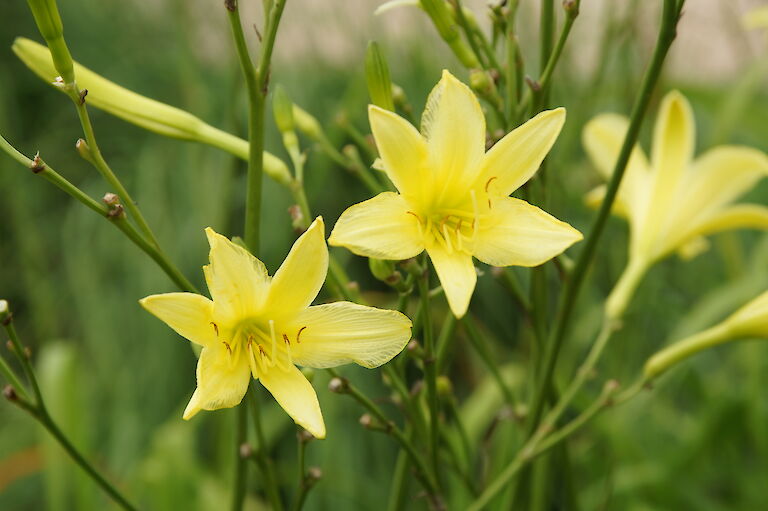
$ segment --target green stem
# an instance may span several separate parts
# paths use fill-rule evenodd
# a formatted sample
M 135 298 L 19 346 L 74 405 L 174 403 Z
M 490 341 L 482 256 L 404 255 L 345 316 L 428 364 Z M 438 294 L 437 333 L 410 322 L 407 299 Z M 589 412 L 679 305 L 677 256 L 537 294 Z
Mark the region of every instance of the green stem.
M 252 412 L 252 419 L 254 426 L 256 441 L 256 449 L 254 457 L 261 471 L 263 479 L 263 488 L 270 502 L 272 511 L 280 511 L 284 508 L 282 500 L 279 493 L 279 489 L 273 463 L 267 451 L 267 446 L 263 432 L 260 408 L 257 395 L 257 389 L 254 383 L 246 394 L 250 401 L 250 408 Z
M 491 353 L 484 337 L 480 333 L 476 325 L 472 316 L 468 314 L 461 320 L 468 334 L 471 342 L 476 351 L 491 374 L 507 404 L 514 410 L 516 404 L 513 394 L 504 381 L 499 371 L 498 362 Z
M 246 493 L 247 465 L 246 457 L 242 456 L 241 449 L 247 440 L 247 416 L 246 403 L 241 403 L 236 409 L 236 442 L 234 456 L 235 454 L 235 479 L 231 509 L 234 511 L 239 511 L 242 509 Z
M 453 344 L 452 342 L 458 321 L 453 314 L 448 314 L 439 333 L 436 343 L 437 348 L 436 363 L 436 370 L 437 374 L 444 374 L 448 360 L 448 356 L 451 351 Z
M 192 292 L 198 292 L 194 285 L 181 273 L 158 247 L 150 242 L 136 230 L 134 226 L 121 215 L 110 217 L 110 210 L 105 204 L 97 202 L 57 172 L 41 159 L 31 160 L 11 146 L 4 138 L 0 136 L 0 148 L 18 162 L 34 172 L 96 213 L 119 229 L 139 248 L 152 258 L 176 285 L 182 290 Z
M 3 324 L 13 346 L 14 351 L 17 355 L 35 396 L 35 403 L 30 403 L 19 395 L 15 403 L 27 411 L 34 418 L 43 425 L 74 461 L 112 498 L 114 502 L 124 509 L 130 511 L 137 509 L 86 460 L 63 433 L 47 411 L 39 385 L 30 361 L 18 337 L 12 320 L 8 320 Z
M 24 386 L 20 381 L 15 373 L 8 364 L 4 357 L 0 356 L 0 371 L 6 379 L 18 396 L 27 401 L 29 401 L 30 398 Z
M 409 461 L 407 451 L 402 448 L 399 451 L 393 474 L 389 498 L 388 502 L 387 511 L 401 511 L 404 507 L 408 478 L 408 467 Z
M 66 85 L 69 95 L 76 107 L 87 145 L 87 158 L 114 190 L 121 200 L 131 218 L 135 220 L 140 230 L 150 243 L 159 249 L 159 244 L 157 240 L 136 203 L 103 157 L 98 145 L 85 101 L 80 97 L 80 93 L 75 84 Z
M 401 446 L 408 454 L 414 467 L 416 467 L 419 479 L 433 498 L 438 499 L 438 487 L 434 476 L 425 463 L 413 445 L 410 438 L 387 417 L 379 407 L 364 394 L 349 382 L 341 377 L 333 368 L 325 370 L 334 378 L 340 379 L 343 383 L 341 392 L 349 395 L 357 401 L 365 408 L 385 427 L 385 431 L 398 441 Z
M 607 382 L 600 397 L 581 414 L 561 429 L 553 433 L 548 437 L 541 435 L 533 436 L 520 450 L 512 461 L 502 472 L 483 492 L 477 500 L 469 507 L 467 511 L 479 511 L 486 508 L 492 499 L 507 487 L 508 483 L 518 474 L 520 470 L 537 457 L 550 449 L 574 433 L 608 405 L 615 404 L 613 397 L 617 389 L 615 382 Z M 626 395 L 623 402 L 635 396 L 641 387 L 632 387 L 632 395 Z
M 429 411 L 429 433 L 430 451 L 433 471 L 436 477 L 439 472 L 438 452 L 439 448 L 439 404 L 437 392 L 437 378 L 433 331 L 429 303 L 429 263 L 425 260 L 423 275 L 416 279 L 421 299 L 422 323 L 422 338 L 424 349 L 424 369 L 427 394 L 427 400 Z
M 292 506 L 292 511 L 300 511 L 303 507 L 305 501 L 311 486 L 308 482 L 305 467 L 305 462 L 306 440 L 301 437 L 303 433 L 300 428 L 297 434 L 297 464 L 298 470 L 297 493 Z
M 550 334 L 545 353 L 542 374 L 538 383 L 529 417 L 528 430 L 531 435 L 538 425 L 550 387 L 557 360 L 571 317 L 578 294 L 592 260 L 612 207 L 632 150 L 636 142 L 652 93 L 661 71 L 664 60 L 676 34 L 676 25 L 679 18 L 679 12 L 676 0 L 665 0 L 661 24 L 652 59 L 644 77 L 630 117 L 630 122 L 604 199 L 594 221 L 570 278 L 566 283 L 560 297 L 555 325 Z
M 671 367 L 701 351 L 726 342 L 732 341 L 734 337 L 730 326 L 726 323 L 720 323 L 712 327 L 673 344 L 658 352 L 648 359 L 644 366 L 644 373 L 648 379 L 657 377 L 666 371 Z

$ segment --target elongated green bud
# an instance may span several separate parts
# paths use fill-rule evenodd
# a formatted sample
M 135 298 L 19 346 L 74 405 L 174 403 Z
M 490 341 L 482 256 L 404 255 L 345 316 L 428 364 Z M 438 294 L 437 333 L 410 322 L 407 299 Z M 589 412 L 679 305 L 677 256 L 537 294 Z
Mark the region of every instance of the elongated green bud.
M 720 323 L 712 327 L 673 344 L 653 355 L 646 363 L 644 367 L 644 374 L 649 379 L 656 377 L 683 360 L 699 352 L 711 347 L 731 341 L 746 338 L 759 337 L 768 339 L 768 291 L 751 301 Z
M 275 88 L 273 95 L 273 113 L 278 128 L 282 133 L 294 131 L 294 124 L 293 105 L 288 95 L 283 87 L 278 84 Z
M 138 94 L 108 80 L 75 62 L 74 68 L 78 78 L 78 86 L 88 90 L 87 99 L 88 104 L 145 129 L 168 137 L 199 142 L 217 147 L 244 160 L 248 160 L 248 143 L 244 140 L 211 126 L 188 112 Z M 53 83 L 57 75 L 48 48 L 26 38 L 17 38 L 14 42 L 12 49 L 22 62 L 47 83 Z M 291 181 L 290 173 L 284 162 L 270 153 L 264 151 L 264 170 L 267 175 L 279 183 L 287 186 Z
M 443 0 L 420 0 L 420 4 L 423 9 L 431 19 L 442 39 L 446 42 L 463 65 L 468 68 L 479 68 L 480 64 L 476 56 L 461 37 L 458 27 L 455 22 L 455 19 L 448 4 Z
M 366 80 L 369 94 L 372 104 L 390 111 L 394 111 L 393 90 L 388 65 L 378 45 L 374 40 L 368 43 L 365 60 L 365 68 Z
M 65 84 L 73 83 L 75 77 L 72 58 L 65 41 L 63 37 L 63 26 L 55 0 L 28 0 L 28 4 L 41 34 L 45 40 L 50 50 L 54 67 L 62 78 Z
M 317 119 L 313 116 L 295 104 L 293 106 L 293 119 L 298 130 L 314 141 L 320 141 L 323 137 L 323 131 L 321 126 Z

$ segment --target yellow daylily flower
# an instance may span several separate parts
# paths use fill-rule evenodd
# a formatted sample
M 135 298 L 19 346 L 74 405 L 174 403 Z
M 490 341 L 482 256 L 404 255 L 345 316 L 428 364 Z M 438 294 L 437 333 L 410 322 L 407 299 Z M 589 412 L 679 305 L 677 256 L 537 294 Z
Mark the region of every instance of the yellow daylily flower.
M 381 259 L 400 260 L 411 258 L 426 250 L 438 275 L 452 312 L 459 318 L 465 314 L 476 283 L 476 275 L 472 257 L 494 266 L 537 266 L 558 255 L 582 237 L 580 232 L 529 203 L 508 196 L 534 175 L 559 134 L 565 119 L 564 108 L 543 112 L 511 132 L 485 153 L 486 128 L 482 110 L 473 92 L 445 70 L 440 81 L 430 94 L 421 122 L 421 132 L 400 116 L 372 105 L 369 106 L 369 119 L 381 159 L 380 164 L 400 193 L 385 192 L 347 209 L 337 221 L 328 244 L 342 246 L 359 255 Z
M 654 129 L 652 153 L 649 162 L 639 145 L 634 148 L 618 192 L 613 212 L 626 218 L 630 225 L 630 245 L 628 266 L 607 301 L 606 312 L 611 319 L 620 317 L 640 280 L 652 264 L 674 251 L 685 257 L 691 257 L 707 247 L 705 236 L 720 231 L 746 227 L 768 229 L 768 207 L 754 204 L 731 204 L 768 174 L 768 157 L 760 150 L 739 146 L 721 146 L 711 149 L 694 160 L 695 124 L 690 104 L 682 94 L 673 90 L 663 98 Z M 590 121 L 583 130 L 583 141 L 586 151 L 596 168 L 607 181 L 610 177 L 628 126 L 627 118 L 614 114 L 602 114 Z M 587 194 L 587 202 L 599 203 L 606 190 L 603 186 Z
M 183 415 L 187 420 L 202 410 L 212 410 L 235 406 L 242 400 L 252 376 L 262 383 L 294 421 L 318 438 L 325 438 L 326 429 L 314 389 L 295 364 L 316 368 L 326 368 L 354 362 L 365 367 L 372 368 L 386 363 L 403 349 L 411 337 L 411 321 L 401 313 L 344 302 L 310 306 L 324 283 L 328 267 L 328 255 L 322 218 L 318 217 L 296 242 L 273 278 L 269 276 L 263 263 L 246 250 L 208 228 L 206 232 L 210 246 L 210 264 L 202 267 L 212 299 L 194 293 L 171 293 L 148 296 L 140 301 L 142 306 L 190 341 L 202 346 L 197 368 L 197 387 Z

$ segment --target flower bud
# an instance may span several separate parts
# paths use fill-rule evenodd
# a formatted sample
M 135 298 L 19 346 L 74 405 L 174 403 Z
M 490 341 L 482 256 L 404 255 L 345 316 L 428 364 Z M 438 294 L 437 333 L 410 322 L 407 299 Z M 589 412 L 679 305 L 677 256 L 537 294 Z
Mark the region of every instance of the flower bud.
M 28 0 L 28 4 L 31 10 L 39 31 L 45 40 L 49 48 L 54 67 L 63 80 L 66 85 L 74 82 L 74 75 L 73 60 L 64 40 L 63 35 L 63 26 L 55 0 Z
M 273 96 L 273 112 L 276 124 L 280 132 L 284 133 L 294 131 L 294 126 L 293 105 L 287 93 L 283 87 L 278 84 L 275 88 Z
M 378 45 L 375 41 L 371 41 L 368 45 L 365 58 L 365 68 L 366 80 L 369 94 L 372 104 L 390 111 L 394 111 L 394 103 L 392 89 L 392 85 L 388 65 Z
M 491 88 L 491 80 L 489 76 L 485 71 L 478 69 L 472 69 L 470 73 L 469 79 L 470 87 L 477 92 L 483 93 Z
M 297 129 L 301 132 L 314 141 L 319 141 L 323 136 L 323 131 L 317 119 L 307 112 L 298 106 L 294 104 L 292 115 Z
M 88 90 L 88 103 L 126 121 L 153 132 L 169 137 L 200 142 L 222 149 L 244 160 L 248 159 L 249 147 L 246 141 L 211 126 L 195 116 L 185 111 L 140 95 L 122 87 L 106 79 L 75 62 L 74 68 L 78 78 L 78 85 Z M 17 38 L 12 47 L 14 52 L 26 66 L 48 83 L 54 83 L 58 73 L 52 61 L 51 53 L 46 47 L 26 38 Z M 288 169 L 284 162 L 270 153 L 264 151 L 264 172 L 275 181 L 286 186 L 290 184 L 292 178 Z
M 649 379 L 656 377 L 676 364 L 693 355 L 708 348 L 734 340 L 753 337 L 768 338 L 768 292 L 765 292 L 742 307 L 722 322 L 708 329 L 677 342 L 653 355 L 646 363 L 644 367 L 644 375 Z
M 373 258 L 369 258 L 369 268 L 373 276 L 377 279 L 384 282 L 388 282 L 395 272 L 395 265 L 394 261 Z

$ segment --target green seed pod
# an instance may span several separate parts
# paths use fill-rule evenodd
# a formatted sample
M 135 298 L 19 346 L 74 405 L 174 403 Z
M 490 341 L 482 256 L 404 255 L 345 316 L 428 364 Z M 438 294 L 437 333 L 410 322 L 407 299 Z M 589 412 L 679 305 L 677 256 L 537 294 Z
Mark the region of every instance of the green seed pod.
M 273 96 L 273 113 L 278 129 L 283 133 L 294 131 L 294 124 L 293 105 L 288 95 L 283 87 L 278 84 L 275 88 Z

